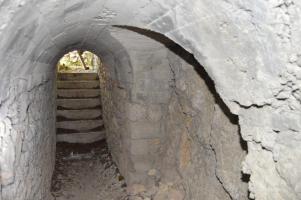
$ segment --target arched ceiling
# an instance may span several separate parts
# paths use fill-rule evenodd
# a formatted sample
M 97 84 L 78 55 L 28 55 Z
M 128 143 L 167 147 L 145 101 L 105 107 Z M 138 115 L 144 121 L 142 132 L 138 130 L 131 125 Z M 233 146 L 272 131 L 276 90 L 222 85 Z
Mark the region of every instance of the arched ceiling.
M 256 8 L 244 1 L 241 9 L 237 9 L 238 4 L 224 1 L 217 2 L 213 1 L 174 1 L 168 0 L 162 1 L 136 0 L 126 1 L 121 4 L 119 0 L 85 1 L 80 0 L 50 1 L 2 1 L 1 13 L 7 13 L 6 17 L 1 20 L 2 26 L 1 55 L 6 54 L 14 56 L 29 57 L 33 62 L 37 61 L 47 63 L 65 49 L 77 47 L 92 49 L 103 54 L 109 51 L 116 52 L 120 47 L 113 41 L 110 33 L 112 25 L 123 25 L 134 26 L 159 32 L 172 39 L 194 55 L 203 66 L 216 83 L 217 89 L 233 112 L 238 113 L 239 106 L 262 105 L 270 103 L 272 92 L 269 88 L 278 87 L 277 82 L 272 79 L 267 80 L 270 76 L 274 76 L 280 73 L 280 62 L 275 62 L 277 53 L 267 55 L 264 51 L 272 47 L 273 40 L 264 45 L 258 40 L 267 37 L 268 32 L 259 39 L 252 37 L 256 32 L 256 24 L 260 18 L 264 18 L 262 12 L 267 5 L 258 2 L 255 15 L 251 16 L 245 7 L 251 10 Z M 236 9 L 241 17 L 236 17 Z M 256 92 L 251 91 L 256 88 Z

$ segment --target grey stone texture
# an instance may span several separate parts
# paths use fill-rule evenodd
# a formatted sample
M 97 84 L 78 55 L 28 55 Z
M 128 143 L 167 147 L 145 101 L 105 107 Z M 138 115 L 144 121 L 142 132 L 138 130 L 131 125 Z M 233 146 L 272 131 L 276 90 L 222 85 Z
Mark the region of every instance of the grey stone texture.
M 161 157 L 161 166 L 162 182 L 168 183 L 170 182 L 177 183 L 178 192 L 184 189 L 185 193 L 185 199 L 217 199 L 248 199 L 248 191 L 247 182 L 242 181 L 241 164 L 246 154 L 246 150 L 241 145 L 237 117 L 230 113 L 230 112 L 214 90 L 214 85 L 203 70 L 196 70 L 200 67 L 194 59 L 181 50 L 176 53 L 178 54 L 170 53 L 169 60 L 171 60 L 171 69 L 174 73 L 174 91 L 168 105 L 168 111 L 165 117 L 166 123 L 166 137 L 163 146 L 164 151 Z
M 1 199 L 6 200 L 48 200 L 51 175 L 53 170 L 55 146 L 55 64 L 64 53 L 75 48 L 91 50 L 101 57 L 107 72 L 105 84 L 102 91 L 105 116 L 104 122 L 108 131 L 107 136 L 112 154 L 127 182 L 149 186 L 158 182 L 149 177 L 146 170 L 153 169 L 160 171 L 160 182 L 173 182 L 172 194 L 186 191 L 184 199 L 246 199 L 246 185 L 240 180 L 241 172 L 251 175 L 248 185 L 250 198 L 260 200 L 301 200 L 300 139 L 301 121 L 301 38 L 300 1 L 294 0 L 240 0 L 193 1 L 185 0 L 164 1 L 160 0 L 97 1 L 1 0 L 0 5 L 0 56 L 1 62 L 0 75 L 0 146 Z M 160 38 L 144 36 L 134 27 L 152 30 L 164 35 L 191 53 L 201 65 L 185 64 L 182 56 L 173 55 Z M 203 67 L 213 82 L 218 95 L 206 88 L 196 73 Z M 85 102 L 75 106 L 71 101 L 57 103 L 63 106 L 83 107 Z M 240 145 L 240 134 L 247 143 L 247 150 Z M 133 146 L 145 155 L 132 155 Z M 238 124 L 233 122 L 230 112 L 238 116 Z M 147 132 L 143 130 L 141 124 L 145 125 Z
M 78 143 L 84 144 L 88 143 L 91 143 L 105 139 L 106 135 L 106 134 L 105 130 L 102 130 L 98 131 L 91 132 L 77 133 L 57 134 L 57 142 Z
M 86 71 L 84 72 L 57 73 L 57 80 L 60 84 L 57 83 L 57 101 L 68 100 L 72 97 L 73 107 L 69 105 L 68 109 L 61 105 L 57 103 L 56 115 L 57 113 L 56 131 L 57 129 L 57 142 L 80 143 L 92 143 L 101 140 L 105 139 L 106 134 L 104 128 L 104 123 L 102 119 L 102 115 L 100 93 L 100 84 L 98 74 L 96 71 Z M 98 85 L 95 89 L 94 82 L 96 80 Z M 68 84 L 70 81 L 75 84 L 70 87 L 67 87 L 72 84 Z M 97 107 L 93 107 L 95 103 L 96 102 Z M 76 104 L 82 107 L 75 107 Z M 82 87 L 80 83 L 85 83 Z M 60 89 L 63 85 L 65 89 Z M 86 104 L 90 102 L 92 103 L 92 105 Z M 80 87 L 76 88 L 74 87 L 75 85 Z M 81 105 L 84 101 L 84 107 Z M 81 89 L 83 87 L 86 89 Z
M 77 99 L 73 99 L 69 98 L 71 99 L 57 99 L 57 105 L 60 107 L 67 109 L 74 109 L 72 110 L 79 109 L 92 109 L 96 107 L 101 106 L 101 101 L 100 103 L 99 98 L 89 98 Z

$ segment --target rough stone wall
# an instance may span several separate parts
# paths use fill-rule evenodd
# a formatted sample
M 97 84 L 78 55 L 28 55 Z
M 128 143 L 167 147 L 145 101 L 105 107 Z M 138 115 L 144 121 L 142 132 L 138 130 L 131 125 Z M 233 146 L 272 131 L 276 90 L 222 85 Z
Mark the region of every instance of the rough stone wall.
M 103 115 L 105 125 L 106 133 L 106 140 L 109 145 L 110 151 L 114 160 L 117 164 L 121 173 L 127 178 L 128 164 L 129 157 L 128 153 L 129 141 L 126 137 L 127 130 L 126 129 L 126 114 L 125 112 L 127 103 L 129 102 L 129 96 L 127 90 L 121 86 L 119 80 L 113 79 L 109 72 L 110 67 L 102 65 L 99 72 L 101 85 L 101 95 Z
M 158 165 L 158 156 L 161 145 L 161 141 L 164 136 L 164 121 L 161 120 L 163 113 L 163 108 L 162 104 L 167 104 L 170 97 L 170 87 L 171 73 L 167 56 L 168 50 L 159 42 L 147 37 L 131 31 L 117 28 L 115 28 L 113 35 L 122 45 L 126 50 L 128 58 L 125 58 L 125 53 L 119 52 L 118 60 L 129 60 L 131 68 L 132 79 L 126 80 L 131 84 L 125 84 L 116 73 L 116 68 L 123 63 L 113 61 L 114 59 L 104 58 L 104 67 L 105 75 L 105 84 L 103 84 L 102 95 L 107 133 L 107 140 L 114 158 L 127 181 L 128 185 L 137 184 L 152 185 L 153 181 L 148 176 L 148 171 Z M 126 31 L 127 37 L 123 36 Z
M 242 181 L 241 164 L 246 153 L 241 144 L 239 131 L 237 117 L 232 115 L 219 98 L 215 91 L 211 81 L 205 72 L 199 69 L 201 66 L 187 53 L 180 57 L 171 52 L 169 57 L 171 69 L 174 75 L 174 89 L 168 107 L 168 112 L 165 118 L 166 122 L 166 135 L 165 142 L 163 146 L 163 154 L 161 166 L 162 182 L 165 183 L 173 184 L 173 189 L 179 190 L 187 200 L 206 199 L 210 200 L 217 199 L 234 199 L 238 200 L 247 199 L 248 194 L 247 187 L 247 183 Z
M 25 200 L 35 199 L 40 200 L 49 198 L 50 182 L 54 166 L 55 152 L 55 97 L 55 91 L 54 82 L 42 76 L 35 70 L 35 76 L 23 77 L 11 77 L 11 83 L 9 87 L 9 92 L 7 98 L 1 102 L 0 114 L 1 157 L 0 161 L 1 167 L 1 194 L 0 199 L 7 200 Z
M 132 32 L 127 32 L 127 38 L 119 36 L 126 30 L 116 29 L 113 35 L 125 48 L 131 65 L 133 78 L 129 87 L 122 84 L 113 70 L 119 63 L 107 58 L 104 60 L 111 61 L 104 64 L 104 82 L 102 90 L 102 94 L 108 142 L 112 153 L 122 173 L 125 177 L 129 186 L 140 184 L 150 187 L 160 184 L 172 184 L 175 191 L 180 191 L 186 199 L 247 199 L 247 183 L 242 181 L 241 164 L 246 153 L 241 144 L 237 117 L 233 116 L 216 93 L 212 82 L 202 68 L 191 55 L 173 44 L 168 49 L 164 45 L 171 45 L 166 40 L 162 43 L 154 40 L 157 33 L 148 37 Z M 157 194 L 163 195 L 162 191 Z
M 193 53 L 199 62 L 203 65 L 210 76 L 214 81 L 218 92 L 232 112 L 238 114 L 241 131 L 244 140 L 248 141 L 248 154 L 243 165 L 243 171 L 251 175 L 249 185 L 250 197 L 261 200 L 278 199 L 300 199 L 300 177 L 299 162 L 301 154 L 299 149 L 300 143 L 301 106 L 300 99 L 300 44 L 300 1 L 272 1 L 196 1 L 171 8 L 165 15 L 149 24 L 150 28 L 159 32 L 163 32 L 169 37 Z M 190 15 L 182 14 L 189 10 L 194 11 Z

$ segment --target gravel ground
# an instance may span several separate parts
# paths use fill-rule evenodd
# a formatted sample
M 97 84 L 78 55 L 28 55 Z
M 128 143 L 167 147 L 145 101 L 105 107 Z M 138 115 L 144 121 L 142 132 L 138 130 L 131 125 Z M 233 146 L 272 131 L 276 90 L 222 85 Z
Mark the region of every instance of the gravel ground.
M 126 185 L 122 176 L 120 175 L 116 166 L 113 162 L 108 150 L 105 140 L 91 144 L 77 144 L 57 143 L 56 164 L 52 182 L 52 194 L 56 200 L 127 200 L 128 198 L 126 192 Z

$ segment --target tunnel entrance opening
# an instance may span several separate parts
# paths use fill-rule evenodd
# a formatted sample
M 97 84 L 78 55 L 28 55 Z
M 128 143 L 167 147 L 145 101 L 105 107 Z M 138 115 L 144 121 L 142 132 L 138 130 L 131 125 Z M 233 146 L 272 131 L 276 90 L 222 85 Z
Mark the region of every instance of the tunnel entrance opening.
M 64 55 L 59 61 L 57 65 L 57 78 L 56 82 L 57 88 L 57 109 L 56 113 L 57 115 L 56 120 L 57 138 L 57 142 L 81 143 L 90 143 L 98 140 L 105 139 L 105 133 L 104 124 L 102 116 L 102 110 L 100 92 L 100 80 L 98 74 L 101 63 L 99 58 L 94 54 L 88 51 L 75 50 Z
M 176 196 L 180 199 L 208 199 L 212 200 L 223 199 L 248 199 L 248 176 L 243 175 L 241 171 L 241 164 L 247 152 L 247 143 L 242 140 L 237 116 L 231 113 L 215 89 L 214 83 L 201 65 L 193 56 L 180 46 L 163 35 L 150 31 L 133 27 L 116 26 L 111 28 L 111 35 L 119 41 L 112 44 L 116 48 L 113 54 L 105 52 L 105 60 L 102 70 L 102 101 L 104 105 L 105 122 L 108 129 L 108 144 L 114 160 L 125 178 L 129 195 L 133 197 L 138 197 L 158 199 L 172 199 Z
M 88 51 L 74 50 L 64 55 L 59 61 L 57 65 L 57 120 L 56 124 L 57 132 L 57 137 L 55 167 L 52 179 L 51 190 L 52 194 L 56 199 L 63 200 L 67 199 L 80 200 L 87 199 L 91 200 L 104 199 L 124 199 L 126 195 L 125 189 L 126 185 L 124 179 L 120 174 L 118 169 L 112 159 L 105 138 L 105 131 L 102 113 L 102 109 L 100 93 L 100 81 L 99 74 L 101 66 L 101 62 L 98 56 Z
M 89 51 L 78 50 L 74 50 L 64 54 L 64 56 L 63 57 L 59 59 L 59 61 L 57 65 L 57 69 L 58 73 L 64 73 L 62 72 L 69 73 L 75 73 L 84 72 L 88 73 L 89 72 L 93 72 L 97 73 L 101 64 L 100 58 L 96 55 L 93 53 Z

